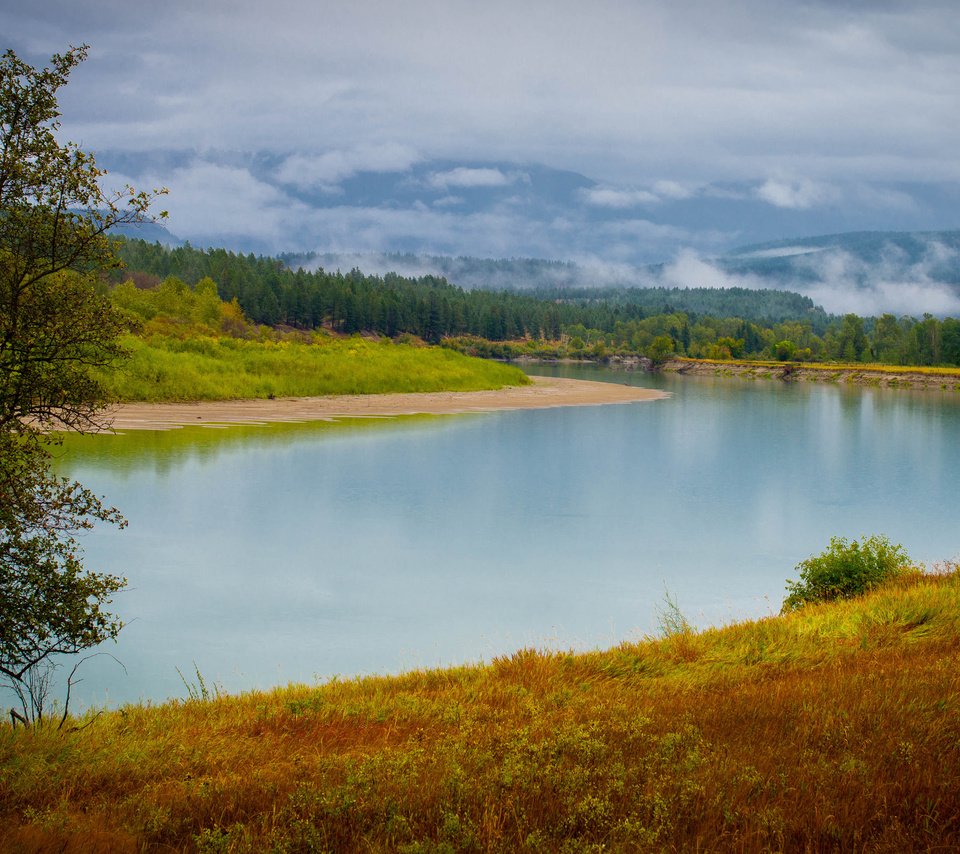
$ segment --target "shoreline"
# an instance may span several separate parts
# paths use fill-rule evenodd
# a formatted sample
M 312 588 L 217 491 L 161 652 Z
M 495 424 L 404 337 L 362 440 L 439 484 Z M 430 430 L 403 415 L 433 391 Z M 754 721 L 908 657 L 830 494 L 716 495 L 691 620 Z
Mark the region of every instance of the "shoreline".
M 676 358 L 663 363 L 662 371 L 680 375 L 726 377 L 735 377 L 748 380 L 773 379 L 788 382 L 812 382 L 901 389 L 960 391 L 960 369 L 935 369 L 925 370 L 909 366 L 898 367 L 867 364 L 859 365 L 843 364 L 831 365 L 790 362 L 778 363 L 767 362 L 694 360 Z
M 109 425 L 103 432 L 177 429 L 188 425 L 218 427 L 233 425 L 281 422 L 329 421 L 347 418 L 457 414 L 580 406 L 635 403 L 669 397 L 667 392 L 627 385 L 565 378 L 531 377 L 533 384 L 526 386 L 511 386 L 500 389 L 466 392 L 449 391 L 313 397 L 190 402 L 186 403 L 126 403 L 110 408 L 106 413 Z

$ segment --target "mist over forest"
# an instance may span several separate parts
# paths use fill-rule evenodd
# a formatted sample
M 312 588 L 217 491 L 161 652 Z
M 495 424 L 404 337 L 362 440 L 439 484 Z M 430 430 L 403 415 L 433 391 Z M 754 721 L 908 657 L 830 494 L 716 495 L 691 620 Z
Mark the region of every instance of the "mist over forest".
M 831 314 L 855 313 L 862 316 L 930 314 L 941 317 L 960 313 L 960 231 L 932 232 L 863 232 L 790 239 L 746 246 L 714 258 L 702 257 L 692 250 L 681 250 L 672 260 L 661 264 L 640 266 L 623 263 L 581 262 L 520 258 L 487 258 L 442 256 L 408 253 L 291 253 L 280 256 L 290 267 L 347 271 L 356 268 L 370 275 L 441 276 L 466 289 L 533 290 L 555 288 L 743 288 L 751 290 L 786 290 L 807 296 Z

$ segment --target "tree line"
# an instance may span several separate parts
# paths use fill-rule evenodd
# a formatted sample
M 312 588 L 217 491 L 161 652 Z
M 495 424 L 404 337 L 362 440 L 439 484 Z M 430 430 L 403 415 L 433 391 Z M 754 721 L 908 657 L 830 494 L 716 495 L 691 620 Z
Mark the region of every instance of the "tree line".
M 830 316 L 806 297 L 788 292 L 698 288 L 604 289 L 541 289 L 531 292 L 465 290 L 438 276 L 367 275 L 355 268 L 348 272 L 292 269 L 277 258 L 233 253 L 224 249 L 170 248 L 137 240 L 122 240 L 117 251 L 128 269 L 113 274 L 115 280 L 130 278 L 140 287 L 153 287 L 171 276 L 193 287 L 204 278 L 214 282 L 221 300 L 235 301 L 246 317 L 258 324 L 308 329 L 327 327 L 346 334 L 367 331 L 391 337 L 409 333 L 433 344 L 449 338 L 501 342 L 518 341 L 553 342 L 551 354 L 600 357 L 617 353 L 723 359 L 760 358 L 787 361 L 877 362 L 900 365 L 960 365 L 960 321 L 954 318 L 883 316 L 865 319 L 854 314 Z

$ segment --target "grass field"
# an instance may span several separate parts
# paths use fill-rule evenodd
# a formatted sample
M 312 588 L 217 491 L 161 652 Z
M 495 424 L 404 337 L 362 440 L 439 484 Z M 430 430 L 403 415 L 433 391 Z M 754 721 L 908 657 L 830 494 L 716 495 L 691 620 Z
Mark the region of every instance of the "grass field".
M 450 350 L 358 338 L 327 338 L 316 335 L 312 342 L 275 340 L 245 340 L 241 338 L 193 335 L 182 339 L 170 336 L 153 335 L 146 338 L 128 336 L 123 343 L 132 355 L 116 369 L 99 375 L 113 396 L 122 401 L 183 401 L 398 392 L 469 391 L 527 384 L 531 381 L 516 367 L 462 356 Z
M 482 665 L 217 698 L 199 681 L 186 701 L 126 708 L 82 721 L 78 732 L 0 728 L 0 848 L 7 851 L 365 851 L 838 850 L 957 850 L 960 841 L 960 580 L 955 572 L 889 583 L 861 599 L 803 608 L 796 613 L 697 632 L 678 619 L 665 620 L 663 637 L 587 655 L 525 651 Z

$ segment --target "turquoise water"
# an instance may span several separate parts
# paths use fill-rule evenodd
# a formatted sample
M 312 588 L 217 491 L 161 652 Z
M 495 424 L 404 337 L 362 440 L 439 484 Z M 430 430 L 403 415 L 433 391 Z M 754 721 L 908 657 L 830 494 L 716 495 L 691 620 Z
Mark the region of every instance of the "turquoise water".
M 113 605 L 128 623 L 111 651 L 127 668 L 101 657 L 85 664 L 79 704 L 109 704 L 186 695 L 177 668 L 191 678 L 195 669 L 230 692 L 303 681 L 480 661 L 527 646 L 567 649 L 605 647 L 654 632 L 666 588 L 692 623 L 705 625 L 776 612 L 796 562 L 822 549 L 832 535 L 886 534 L 924 562 L 958 557 L 957 495 L 960 466 L 960 402 L 955 395 L 727 379 L 669 378 L 583 367 L 553 369 L 565 375 L 666 388 L 671 398 L 638 404 L 320 425 L 287 425 L 87 438 L 67 446 L 63 468 L 124 511 L 128 530 L 101 529 L 83 538 L 88 566 L 128 576 L 130 587 Z

